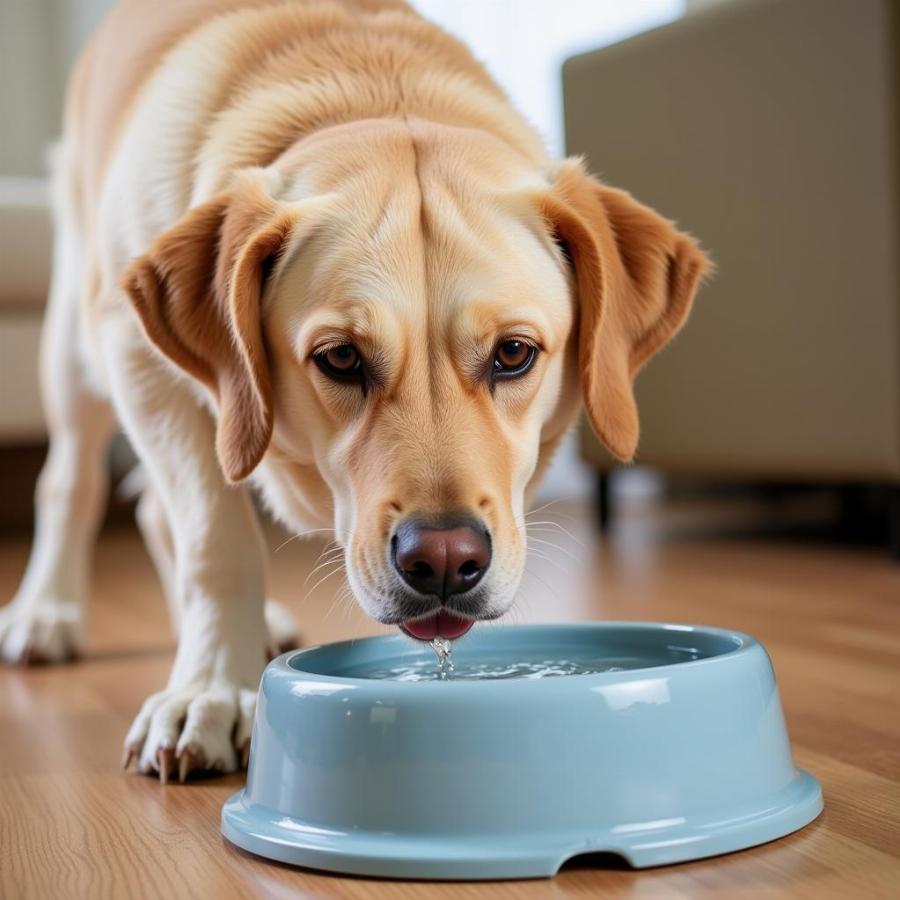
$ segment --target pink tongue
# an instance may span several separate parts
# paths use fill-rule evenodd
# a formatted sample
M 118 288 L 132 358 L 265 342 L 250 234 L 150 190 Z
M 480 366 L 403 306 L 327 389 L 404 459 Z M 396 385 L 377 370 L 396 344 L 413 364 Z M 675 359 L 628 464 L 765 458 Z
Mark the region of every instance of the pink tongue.
M 412 636 L 420 640 L 429 641 L 438 636 L 448 639 L 455 639 L 465 634 L 474 624 L 474 620 L 464 618 L 443 610 L 441 610 L 435 614 L 424 619 L 411 620 L 403 623 L 403 629 Z

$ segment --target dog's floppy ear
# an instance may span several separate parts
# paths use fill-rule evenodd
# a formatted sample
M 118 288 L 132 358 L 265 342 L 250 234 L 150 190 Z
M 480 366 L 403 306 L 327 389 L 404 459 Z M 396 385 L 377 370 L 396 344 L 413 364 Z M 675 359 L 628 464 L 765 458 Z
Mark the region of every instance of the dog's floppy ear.
M 267 193 L 262 172 L 245 173 L 232 187 L 208 201 L 189 210 L 173 227 L 158 236 L 145 254 L 132 261 L 121 282 L 141 320 L 148 337 L 163 354 L 212 390 L 218 413 L 216 449 L 223 472 L 230 482 L 237 482 L 249 475 L 266 452 L 272 432 L 273 416 L 270 375 L 262 331 L 260 302 L 265 277 L 290 235 L 297 215 L 291 209 L 283 208 Z
M 678 231 L 671 223 L 624 192 L 607 187 L 586 173 L 580 160 L 570 158 L 559 166 L 551 192 L 540 197 L 541 212 L 573 265 L 579 304 L 578 358 L 584 403 L 592 427 L 613 455 L 625 462 L 633 459 L 640 431 L 632 381 L 641 367 L 676 333 L 686 319 L 701 276 L 710 267 L 706 257 L 690 237 Z

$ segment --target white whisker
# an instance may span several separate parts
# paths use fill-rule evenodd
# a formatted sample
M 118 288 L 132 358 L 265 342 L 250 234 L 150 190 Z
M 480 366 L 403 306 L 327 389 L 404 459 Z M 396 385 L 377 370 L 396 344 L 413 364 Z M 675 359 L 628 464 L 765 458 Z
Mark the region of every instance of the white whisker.
M 554 591 L 547 582 L 533 571 L 526 566 L 524 571 L 527 574 L 538 580 L 546 589 L 552 593 Z
M 315 533 L 328 532 L 334 533 L 335 529 L 332 527 L 324 528 L 312 529 L 294 534 L 290 536 L 279 545 L 274 551 L 277 553 L 288 544 L 295 540 L 303 538 Z
M 570 551 L 554 542 L 535 537 L 528 535 L 528 542 L 540 544 L 547 546 L 564 554 L 572 560 L 576 562 L 580 562 L 579 558 Z
M 345 592 L 348 586 L 346 580 L 343 585 L 336 589 L 330 605 L 324 617 L 327 619 L 341 602 L 347 598 Z M 346 616 L 346 610 L 345 612 L 345 618 Z
M 533 558 L 540 559 L 545 561 L 556 568 L 561 573 L 568 575 L 569 571 L 565 567 L 561 565 L 557 559 L 539 550 L 533 548 L 529 551 L 529 555 Z
M 318 587 L 335 574 L 343 570 L 343 566 L 338 565 L 315 583 L 312 588 L 309 589 L 301 602 L 305 602 Z
M 550 520 L 531 523 L 526 523 L 525 528 L 532 528 L 536 526 L 553 526 L 561 531 L 572 541 L 582 547 L 585 546 L 584 542 L 579 539 L 563 526 L 558 523 Z
M 556 498 L 540 506 L 528 511 L 525 515 L 525 519 L 526 518 L 544 510 L 545 510 L 554 505 L 556 505 L 563 501 L 558 498 Z
M 329 566 L 335 565 L 339 566 L 343 565 L 343 557 L 334 557 L 329 559 L 326 559 L 316 565 L 308 574 L 302 585 L 304 588 L 308 583 L 309 581 L 315 573 Z

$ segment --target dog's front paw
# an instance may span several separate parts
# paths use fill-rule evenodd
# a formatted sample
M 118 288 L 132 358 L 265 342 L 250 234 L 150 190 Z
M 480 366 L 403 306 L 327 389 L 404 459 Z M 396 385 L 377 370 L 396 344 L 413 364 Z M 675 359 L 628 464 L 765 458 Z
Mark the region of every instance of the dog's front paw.
M 124 763 L 125 768 L 136 757 L 138 770 L 144 773 L 157 772 L 163 785 L 177 771 L 180 782 L 184 782 L 191 772 L 205 772 L 229 773 L 246 766 L 249 754 L 249 745 L 257 691 L 223 681 L 209 684 L 167 689 L 153 695 L 145 702 L 126 737 Z
M 78 655 L 82 626 L 81 607 L 80 603 L 48 598 L 44 600 L 25 602 L 14 600 L 0 610 L 0 660 L 9 664 L 54 663 L 64 662 Z

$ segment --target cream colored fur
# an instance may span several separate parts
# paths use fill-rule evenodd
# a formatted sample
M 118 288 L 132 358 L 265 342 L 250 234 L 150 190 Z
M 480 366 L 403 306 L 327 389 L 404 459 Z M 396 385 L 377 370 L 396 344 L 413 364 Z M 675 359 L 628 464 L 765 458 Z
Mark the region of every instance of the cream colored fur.
M 247 752 L 256 686 L 265 660 L 264 547 L 246 485 L 254 485 L 274 513 L 294 531 L 333 527 L 356 599 L 379 622 L 399 622 L 404 598 L 386 553 L 392 530 L 403 517 L 463 511 L 478 516 L 493 537 L 493 562 L 482 587 L 479 618 L 499 617 L 514 600 L 524 565 L 526 499 L 585 396 L 590 421 L 615 454 L 630 459 L 638 440 L 631 381 L 639 368 L 682 324 L 706 261 L 693 242 L 651 211 L 589 177 L 579 162 L 556 163 L 466 49 L 396 1 L 130 0 L 113 13 L 82 60 L 71 85 L 56 191 L 57 246 L 42 365 L 52 449 L 38 490 L 38 527 L 29 567 L 15 600 L 0 612 L 0 652 L 7 661 L 64 659 L 79 647 L 91 547 L 106 492 L 104 452 L 117 420 L 141 459 L 149 483 L 137 515 L 169 600 L 180 641 L 169 683 L 146 701 L 125 741 L 143 771 L 234 770 Z M 380 383 L 367 394 L 327 380 L 312 359 L 328 342 L 352 343 L 380 368 Z M 529 375 L 491 388 L 479 374 L 499 341 L 515 335 L 541 351 Z M 269 630 L 286 637 L 291 626 L 274 606 Z

